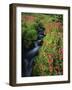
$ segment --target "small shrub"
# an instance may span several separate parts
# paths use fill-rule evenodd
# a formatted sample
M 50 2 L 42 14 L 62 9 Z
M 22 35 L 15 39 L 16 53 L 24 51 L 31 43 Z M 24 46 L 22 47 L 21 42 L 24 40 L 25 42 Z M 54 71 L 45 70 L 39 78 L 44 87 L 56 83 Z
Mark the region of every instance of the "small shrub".
M 29 23 L 26 24 L 25 22 L 23 25 L 22 23 L 22 36 L 23 42 L 26 48 L 27 47 L 28 48 L 33 45 L 33 40 L 34 42 L 37 38 L 37 32 L 36 31 L 33 23 L 29 24 L 31 23 L 27 24 Z

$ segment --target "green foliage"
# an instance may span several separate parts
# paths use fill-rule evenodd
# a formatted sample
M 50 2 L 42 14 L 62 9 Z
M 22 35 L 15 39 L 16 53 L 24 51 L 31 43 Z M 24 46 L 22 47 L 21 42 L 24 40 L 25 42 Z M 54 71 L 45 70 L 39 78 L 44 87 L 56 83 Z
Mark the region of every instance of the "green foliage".
M 50 75 L 62 75 L 63 73 L 63 30 L 59 30 L 59 27 L 58 29 L 54 27 L 53 26 L 52 30 L 48 31 L 46 34 L 46 35 L 43 40 L 43 44 L 39 50 L 39 55 L 34 58 L 34 64 L 32 72 L 33 76 L 42 76 L 47 75 L 45 76 Z M 53 25 L 53 21 L 55 23 L 60 22 L 61 25 L 63 22 L 63 15 L 57 14 L 59 15 L 55 14 L 41 14 L 37 13 L 39 14 L 34 13 L 36 14 L 32 13 L 22 13 L 22 15 L 27 16 L 31 16 L 35 17 L 35 18 L 34 22 L 32 19 L 32 22 L 22 22 L 22 36 L 24 44 L 25 45 L 27 46 L 25 47 L 31 47 L 29 46 L 33 45 L 33 41 L 37 39 L 37 35 L 36 28 L 37 27 L 41 25 L 43 26 L 44 25 L 49 25 L 47 24 L 52 23 Z
M 43 15 L 44 18 L 43 18 L 42 22 L 47 23 L 55 22 L 59 22 L 63 23 L 63 15 L 50 14 L 48 15 Z
M 55 75 L 62 74 L 63 70 L 62 72 L 63 64 L 63 57 L 62 59 L 63 55 L 63 53 L 59 50 L 62 50 L 63 47 L 62 42 L 62 33 L 58 31 L 60 30 L 56 29 L 53 29 L 51 32 L 46 35 L 43 41 L 44 41 L 43 45 L 40 49 L 39 51 L 39 55 L 35 57 L 34 61 L 35 63 L 33 70 L 33 75 L 37 75 L 35 76 L 40 75 Z M 57 70 L 59 71 L 56 71 Z
M 25 46 L 25 47 L 29 47 L 33 45 L 33 41 L 37 39 L 37 33 L 35 29 L 35 27 L 33 23 L 25 24 L 27 23 L 22 23 L 22 34 L 23 42 Z

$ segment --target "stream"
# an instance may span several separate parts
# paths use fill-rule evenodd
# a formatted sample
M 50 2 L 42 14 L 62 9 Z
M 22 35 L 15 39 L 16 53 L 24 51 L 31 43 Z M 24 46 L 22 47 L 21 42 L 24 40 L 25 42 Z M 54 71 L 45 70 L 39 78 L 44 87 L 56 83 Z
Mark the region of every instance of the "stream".
M 34 41 L 34 43 L 33 47 L 27 48 L 29 49 L 25 48 L 24 47 L 22 42 L 22 77 L 28 77 L 32 76 L 32 70 L 34 61 L 34 57 L 38 55 L 39 51 L 39 48 L 42 46 L 43 40 L 44 35 L 45 37 L 44 32 L 44 28 L 40 27 L 42 28 L 38 27 L 37 29 L 38 35 L 38 37 L 36 41 Z

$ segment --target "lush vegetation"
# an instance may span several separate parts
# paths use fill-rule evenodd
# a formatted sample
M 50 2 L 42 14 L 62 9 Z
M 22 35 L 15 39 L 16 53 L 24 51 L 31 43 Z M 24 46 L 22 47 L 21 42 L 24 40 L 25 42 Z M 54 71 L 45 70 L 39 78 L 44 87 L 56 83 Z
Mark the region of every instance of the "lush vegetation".
M 34 42 L 37 38 L 37 33 L 35 29 L 35 27 L 33 23 L 25 24 L 27 23 L 22 23 L 22 36 L 23 42 L 26 48 L 28 48 L 33 45 L 33 40 Z
M 63 74 L 63 53 L 62 38 L 62 34 L 56 29 L 54 29 L 50 32 L 52 33 L 48 33 L 43 40 L 44 42 L 42 46 L 39 51 L 39 55 L 35 57 L 35 61 L 34 59 L 35 64 L 33 70 L 33 75 L 59 75 Z
M 39 52 L 39 53 L 36 57 L 35 55 L 34 62 L 32 73 L 33 76 L 37 76 L 52 75 L 62 75 L 63 73 L 63 17 L 62 15 L 58 15 L 52 14 L 54 15 L 50 14 L 52 15 L 48 14 L 50 15 L 42 14 L 23 14 L 25 13 L 21 14 L 28 20 L 26 21 L 23 20 L 22 23 L 22 36 L 24 43 L 27 46 L 25 47 L 30 47 L 37 38 L 37 33 L 36 28 L 37 28 L 39 24 L 43 25 L 43 26 L 45 29 L 45 37 L 43 39 L 43 45 L 40 47 Z

